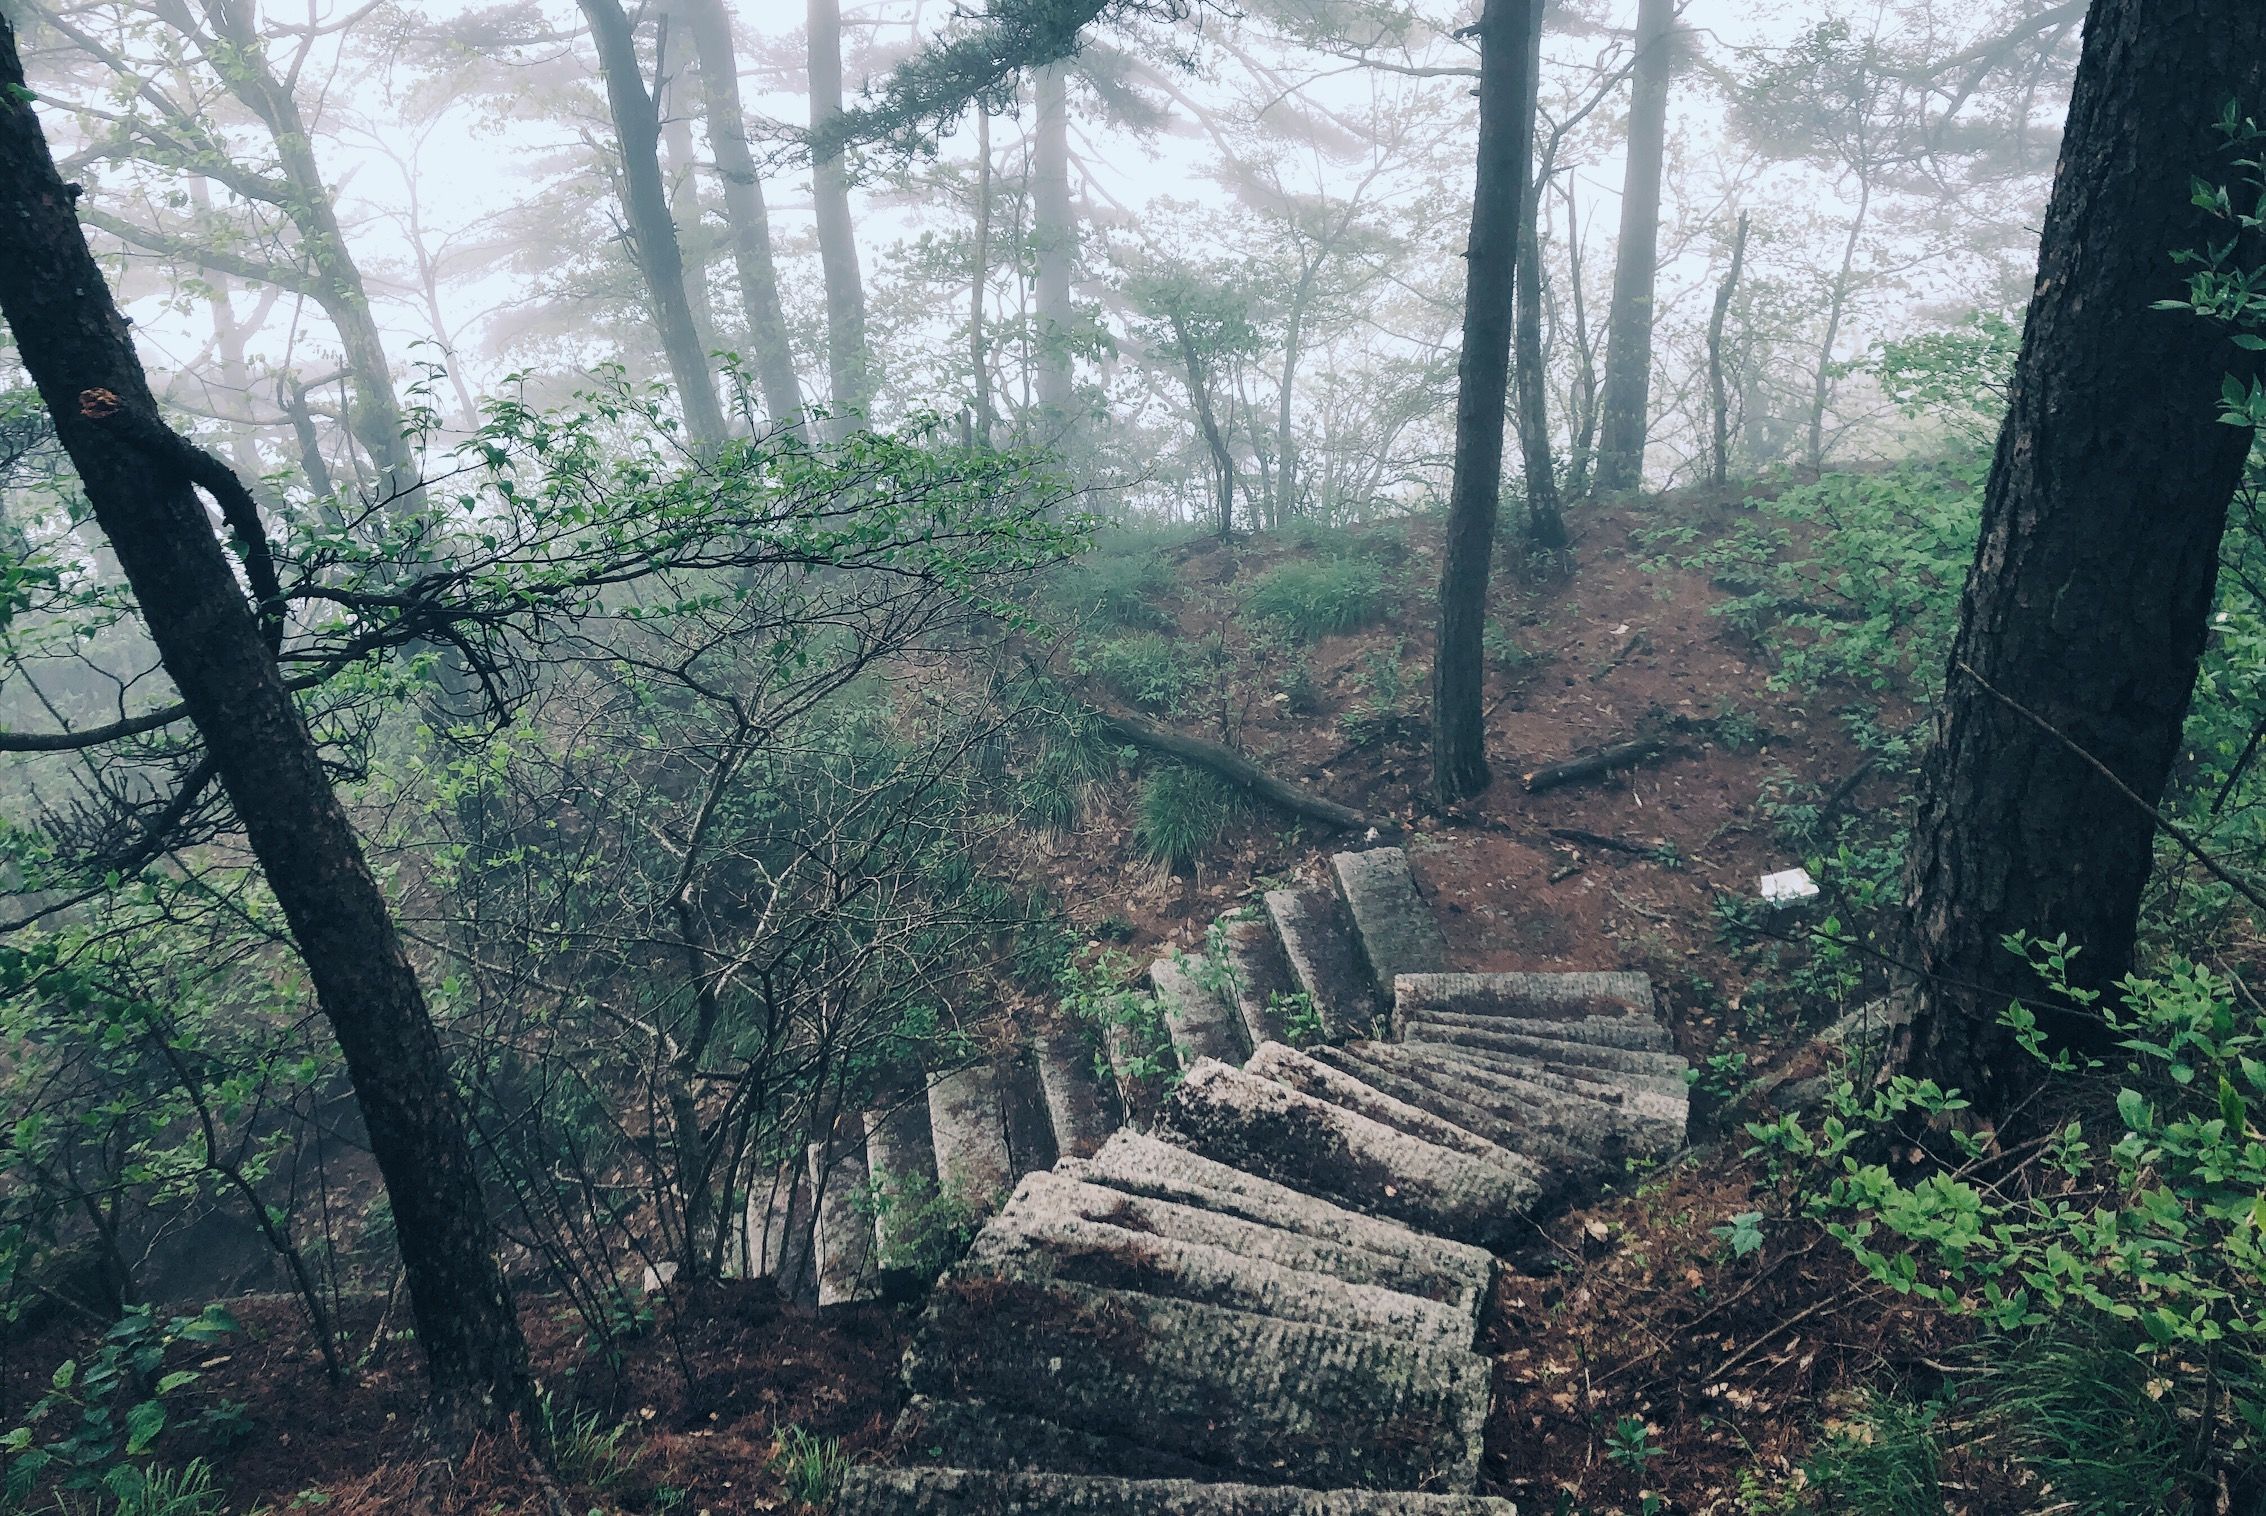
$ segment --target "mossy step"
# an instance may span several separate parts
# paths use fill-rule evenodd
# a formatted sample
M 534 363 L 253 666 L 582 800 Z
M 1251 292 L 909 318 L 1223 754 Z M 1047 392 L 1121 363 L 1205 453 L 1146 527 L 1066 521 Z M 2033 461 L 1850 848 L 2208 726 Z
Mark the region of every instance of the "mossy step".
M 1488 1497 L 1391 1491 L 1302 1489 L 1289 1487 L 934 1468 L 884 1469 L 861 1467 L 849 1471 L 832 1509 L 841 1516 L 1519 1516 L 1513 1502 Z
M 1351 1110 L 1216 1061 L 1204 1060 L 1189 1070 L 1160 1117 L 1160 1130 L 1197 1153 L 1350 1208 L 1398 1220 L 1423 1231 L 1482 1246 L 1504 1243 L 1517 1235 L 1521 1217 L 1540 1196 L 1540 1186 L 1529 1165 L 1510 1166 L 1420 1139 Z
M 1642 973 L 1614 971 L 1563 973 L 1496 972 L 1492 973 L 1403 972 L 1390 981 L 1396 1019 L 1435 1012 L 1548 1021 L 1572 1021 L 1593 1018 L 1659 1025 L 1651 980 Z
M 1688 1097 L 1684 1088 L 1591 1070 L 1581 1077 L 1564 1065 L 1549 1065 L 1522 1055 L 1489 1053 L 1458 1045 L 1413 1041 L 1386 1045 L 1411 1058 L 1430 1060 L 1442 1068 L 1501 1089 L 1505 1110 L 1537 1109 L 1580 1121 L 1583 1108 L 1596 1114 L 1615 1135 L 1625 1155 L 1650 1155 L 1681 1147 L 1688 1124 Z
M 1231 982 L 1231 994 L 1243 1023 L 1247 1044 L 1254 1049 L 1266 1042 L 1288 1040 L 1289 1029 L 1284 1001 L 1299 989 L 1295 977 L 1271 924 L 1263 918 L 1240 917 L 1221 922 L 1220 939 Z
M 1354 1236 L 1335 1238 L 1249 1220 L 1213 1209 L 1140 1195 L 1078 1179 L 1067 1164 L 1052 1172 L 1025 1176 L 1000 1216 L 1002 1221 L 1023 1216 L 1068 1217 L 1118 1227 L 1158 1239 L 1225 1250 L 1231 1254 L 1357 1285 L 1372 1286 L 1432 1302 L 1465 1324 L 1466 1337 L 1475 1327 L 1486 1279 L 1468 1268 L 1447 1268 L 1434 1261 L 1362 1247 Z M 1355 1226 L 1338 1229 L 1358 1235 L 1386 1225 L 1344 1213 L 1336 1215 Z M 1330 1231 L 1328 1216 L 1315 1216 L 1317 1231 Z M 1317 1212 L 1336 1210 L 1308 1201 Z
M 1435 916 L 1419 894 L 1403 848 L 1388 847 L 1333 854 L 1330 861 L 1331 874 L 1354 926 L 1357 943 L 1377 994 L 1388 997 L 1399 975 L 1442 973 L 1447 967 L 1446 944 Z
M 1245 1040 L 1240 1014 L 1221 991 L 1204 982 L 1201 960 L 1156 959 L 1146 971 L 1178 1059 L 1183 1068 L 1204 1057 L 1239 1065 L 1252 1051 Z
M 1476 1477 L 1491 1365 L 1477 1354 L 1120 1290 L 1007 1276 L 971 1260 L 956 1266 L 939 1282 L 904 1362 L 907 1389 L 938 1398 L 972 1398 L 1088 1433 L 1169 1451 L 1225 1479 L 1329 1487 L 1468 1489 Z
M 1401 1030 L 1400 1040 L 1445 1043 L 1497 1054 L 1512 1054 L 1537 1060 L 1545 1064 L 1583 1070 L 1605 1082 L 1636 1088 L 1655 1086 L 1665 1089 L 1681 1089 L 1688 1062 L 1676 1053 L 1623 1048 L 1494 1028 L 1447 1024 L 1427 1018 L 1413 1018 Z
M 1089 1162 L 1059 1164 L 1057 1173 L 1134 1195 L 1197 1208 L 1398 1259 L 1454 1285 L 1456 1304 L 1483 1300 L 1493 1278 L 1494 1260 L 1486 1249 L 1417 1231 L 1399 1222 L 1366 1215 L 1144 1134 L 1120 1132 Z
M 1122 1122 L 1117 1093 L 1096 1074 L 1095 1048 L 1077 1032 L 1057 1032 L 1038 1036 L 1033 1040 L 1033 1055 L 1038 1079 L 1059 1156 L 1090 1157 Z
M 1202 1479 L 1208 1472 L 1202 1465 L 1163 1449 L 1066 1427 L 1040 1416 L 1009 1412 L 982 1400 L 910 1396 L 893 1429 L 893 1440 L 908 1462 L 953 1468 L 1150 1479 Z
M 1333 1039 L 1371 1036 L 1375 1030 L 1379 1010 L 1376 987 L 1361 959 L 1353 921 L 1334 889 L 1314 889 L 1266 891 L 1262 903 L 1298 990 L 1307 996 L 1327 1036 Z
M 1435 1346 L 1470 1348 L 1475 1332 L 1474 1320 L 1432 1300 L 1296 1269 L 1213 1245 L 1185 1242 L 1033 1203 L 1005 1210 L 982 1228 L 966 1256 L 967 1267 L 1011 1278 L 1060 1281 L 1213 1305 L 1270 1317 Z
M 1538 1110 L 1532 1103 L 1502 1104 L 1496 1091 L 1431 1068 L 1403 1067 L 1397 1060 L 1377 1056 L 1380 1049 L 1397 1049 L 1395 1044 L 1362 1042 L 1314 1048 L 1312 1057 L 1410 1105 L 1423 1109 L 1533 1161 L 1543 1172 L 1545 1198 L 1553 1198 L 1573 1186 L 1593 1184 L 1607 1176 L 1613 1167 L 1608 1156 L 1618 1151 L 1618 1140 L 1606 1116 L 1593 1111 L 1569 1112 L 1554 1104 Z

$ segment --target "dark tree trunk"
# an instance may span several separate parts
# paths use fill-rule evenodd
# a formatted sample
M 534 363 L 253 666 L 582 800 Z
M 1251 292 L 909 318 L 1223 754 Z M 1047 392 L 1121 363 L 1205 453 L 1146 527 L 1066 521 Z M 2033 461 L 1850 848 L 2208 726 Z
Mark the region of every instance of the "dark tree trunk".
M 1069 195 L 1066 64 L 1056 63 L 1036 71 L 1034 85 L 1036 119 L 1032 152 L 1032 194 L 1033 238 L 1037 263 L 1035 297 L 1039 339 L 1037 382 L 1041 440 L 1056 444 L 1070 426 L 1072 401 L 1071 312 L 1070 291 L 1076 240 Z
M 218 462 L 197 454 L 162 424 L 125 324 L 82 235 L 29 101 L 11 27 L 0 20 L 0 238 L 0 308 L 130 584 L 149 632 L 196 725 L 287 921 L 342 1052 L 394 1214 L 398 1243 L 440 1422 L 456 1431 L 535 1411 L 525 1354 L 508 1288 L 492 1252 L 490 1223 L 445 1054 L 379 888 L 191 480 L 241 490 Z
M 1748 213 L 1741 212 L 1734 235 L 1728 272 L 1716 291 L 1709 328 L 1707 348 L 1712 417 L 1712 480 L 1719 488 L 1728 482 L 1729 410 L 1723 348 L 1727 318 L 1742 272 L 1750 224 Z
M 738 80 L 736 52 L 724 0 L 688 0 L 686 11 L 699 68 L 707 133 L 723 189 L 725 212 L 757 380 L 768 412 L 775 422 L 792 423 L 802 414 L 802 398 L 791 351 L 772 249 L 766 204 L 748 140 Z
M 979 102 L 975 107 L 977 172 L 974 188 L 974 231 L 970 288 L 969 345 L 972 391 L 972 436 L 979 445 L 989 447 L 993 441 L 994 417 L 989 354 L 984 322 L 989 286 L 990 233 L 992 189 L 990 115 Z
M 1466 254 L 1467 279 L 1451 482 L 1433 674 L 1433 789 L 1441 805 L 1481 792 L 1489 782 L 1482 703 L 1483 644 L 1489 571 L 1501 486 L 1519 222 L 1526 195 L 1532 144 L 1526 116 L 1531 87 L 1528 77 L 1538 0 L 1486 0 L 1480 21 L 1479 127 L 1472 221 Z
M 1596 467 L 1597 487 L 1607 490 L 1629 490 L 1641 486 L 1649 416 L 1649 396 L 1661 194 L 1676 0 L 1640 0 L 1632 77 L 1623 201 L 1602 395 L 1602 433 Z
M 1518 428 L 1522 451 L 1528 538 L 1536 548 L 1559 551 L 1567 542 L 1552 454 L 1542 336 L 1543 297 L 1539 213 L 1542 185 L 1530 172 L 1520 218 L 1515 339 Z M 1539 114 L 1539 74 L 1542 34 L 1541 9 L 1538 5 L 1529 43 L 1527 91 L 1522 129 L 1531 143 Z
M 1598 416 L 1598 379 L 1595 348 L 1590 335 L 1583 281 L 1582 244 L 1571 175 L 1564 188 L 1567 213 L 1568 283 L 1575 354 L 1567 493 L 1579 499 L 1588 493 L 1594 454 Z
M 1169 317 L 1184 366 L 1193 407 L 1212 462 L 1217 488 L 1216 521 L 1218 535 L 1224 539 L 1233 535 L 1233 508 L 1236 477 L 1233 453 L 1217 420 L 1207 370 L 1185 321 L 1177 313 Z
M 727 431 L 687 292 L 685 269 L 659 158 L 660 132 L 659 100 L 646 86 L 630 21 L 618 0 L 578 0 L 596 45 L 619 150 L 623 210 L 628 218 L 635 259 L 646 283 L 665 357 L 694 441 L 705 449 L 722 445 Z
M 825 291 L 831 402 L 838 416 L 836 432 L 853 428 L 870 401 L 872 392 L 865 329 L 865 307 L 846 164 L 839 150 L 813 160 L 813 188 L 816 225 Z M 811 128 L 816 131 L 843 112 L 843 97 L 839 0 L 808 0 L 808 77 Z
M 2223 526 L 2253 438 L 2217 419 L 2222 380 L 2232 370 L 2248 380 L 2259 364 L 2194 315 L 2150 308 L 2185 291 L 2171 254 L 2222 235 L 2191 201 L 2190 180 L 2229 161 L 2215 124 L 2228 101 L 2252 111 L 2266 98 L 2266 9 L 2242 0 L 2096 0 L 2087 25 L 2059 167 L 2044 223 L 2039 268 L 1934 737 L 1919 780 L 1908 887 L 1912 949 L 1922 978 L 1907 1049 L 1916 1070 L 1976 1095 L 1983 1109 L 2002 1109 L 2033 1067 L 1997 1021 L 2009 1000 L 2040 989 L 2001 944 L 2006 933 L 2063 934 L 2084 949 L 2072 966 L 2084 986 L 2107 987 L 2129 968 L 2155 828 L 2150 817 L 2070 748 L 2074 743 L 2151 803 L 2163 793 L 2205 643 Z M 2038 1005 L 2058 1033 L 2084 1041 L 2086 1022 Z

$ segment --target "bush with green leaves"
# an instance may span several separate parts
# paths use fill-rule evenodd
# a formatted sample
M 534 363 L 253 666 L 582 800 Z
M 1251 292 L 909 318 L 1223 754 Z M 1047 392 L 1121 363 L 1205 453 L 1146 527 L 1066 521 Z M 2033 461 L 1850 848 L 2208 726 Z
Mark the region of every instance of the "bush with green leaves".
M 1133 630 L 1170 630 L 1174 620 L 1166 605 L 1179 587 L 1165 555 L 1172 543 L 1160 534 L 1116 532 L 1100 539 L 1092 550 L 1050 578 L 1045 598 L 1063 615 L 1074 620 Z
M 1143 781 L 1136 808 L 1134 840 L 1145 857 L 1174 870 L 1186 869 L 1200 861 L 1218 842 L 1241 811 L 1240 797 L 1219 779 L 1202 770 L 1180 764 L 1167 764 L 1154 769 Z
M 2052 995 L 2100 1015 L 2120 1050 L 2114 1068 L 2047 1051 L 2035 1014 L 2017 1003 L 2004 1014 L 2024 1050 L 2050 1069 L 2047 1086 L 2072 1108 L 2015 1159 L 1961 1128 L 1959 1092 L 1900 1074 L 1863 1095 L 1849 1082 L 1814 1125 L 1792 1114 L 1748 1125 L 1758 1152 L 1801 1173 L 1804 1206 L 1881 1287 L 1971 1324 L 1991 1343 L 1982 1361 L 2034 1367 L 1978 1377 L 1968 1419 L 2011 1458 L 2066 1495 L 2095 1490 L 2073 1510 L 2211 1510 L 2223 1477 L 2252 1502 L 2266 1493 L 2266 1076 L 2266 1016 L 2220 974 L 2181 961 L 2121 982 L 2113 998 L 2071 983 L 2067 943 L 2009 938 Z M 1884 1158 L 1898 1132 L 1915 1121 L 1942 1129 L 1966 1156 L 1959 1165 L 1902 1173 Z
M 1286 562 L 1261 575 L 1250 591 L 1245 604 L 1253 616 L 1277 625 L 1304 642 L 1369 626 L 1384 614 L 1389 600 L 1384 570 L 1373 558 L 1348 556 Z
M 1073 672 L 1101 680 L 1134 705 L 1161 712 L 1178 711 L 1184 699 L 1201 685 L 1205 676 L 1182 642 L 1159 633 L 1146 631 L 1080 645 L 1072 660 Z

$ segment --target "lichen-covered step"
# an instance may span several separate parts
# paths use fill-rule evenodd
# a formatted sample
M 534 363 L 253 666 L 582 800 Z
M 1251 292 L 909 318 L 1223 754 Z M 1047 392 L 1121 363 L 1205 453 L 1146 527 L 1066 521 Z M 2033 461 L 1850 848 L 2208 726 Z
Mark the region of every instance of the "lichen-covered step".
M 1359 949 L 1380 994 L 1390 996 L 1398 975 L 1439 973 L 1447 968 L 1446 945 L 1437 921 L 1417 890 L 1405 852 L 1396 846 L 1333 854 L 1330 860 L 1331 874 L 1352 920 Z
M 1307 996 L 1328 1038 L 1336 1039 L 1373 1035 L 1378 1015 L 1377 990 L 1360 955 L 1351 917 L 1334 889 L 1314 889 L 1266 891 L 1262 903 L 1298 990 Z
M 1506 1500 L 1470 1495 L 1361 1490 L 1324 1490 L 1171 1480 L 1141 1480 L 1042 1473 L 1012 1473 L 942 1468 L 886 1469 L 858 1467 L 848 1471 L 833 1509 L 842 1516 L 1517 1516 L 1517 1506 Z
M 1444 1043 L 1488 1053 L 1529 1058 L 1547 1065 L 1581 1070 L 1603 1082 L 1670 1091 L 1682 1089 L 1687 1061 L 1675 1053 L 1632 1049 L 1484 1027 L 1449 1025 L 1426 1018 L 1413 1018 L 1406 1026 L 1400 1040 Z
M 767 1184 L 754 1188 L 748 1196 L 743 1224 L 746 1266 L 751 1277 L 772 1280 L 782 1295 L 790 1299 L 804 1297 L 813 1286 L 809 1246 L 813 1230 L 812 1199 L 807 1154 L 778 1167 Z
M 1636 1022 L 1659 1028 L 1651 979 L 1641 973 L 1619 971 L 1576 973 L 1402 973 L 1391 980 L 1396 1029 L 1402 1017 L 1441 1013 L 1563 1022 L 1597 1018 Z
M 1027 1179 L 1013 1204 L 983 1227 L 966 1256 L 968 1268 L 1011 1278 L 1064 1281 L 1202 1303 L 1347 1331 L 1367 1331 L 1424 1344 L 1469 1348 L 1475 1333 L 1472 1319 L 1434 1300 L 1300 1270 L 1216 1246 L 1169 1239 L 1131 1227 L 1087 1219 L 1073 1206 L 1049 1204 L 1050 1195 L 1029 1193 Z
M 1247 1045 L 1253 1049 L 1269 1041 L 1287 1041 L 1290 1033 L 1285 1003 L 1299 988 L 1272 926 L 1263 916 L 1240 915 L 1220 922 L 1220 944 L 1229 975 L 1232 996 L 1244 1027 Z
M 1203 1465 L 1164 1449 L 1068 1427 L 1039 1416 L 1007 1411 L 984 1400 L 911 1395 L 893 1430 L 893 1440 L 907 1460 L 947 1468 L 1112 1476 L 1143 1479 L 1203 1479 L 1209 1472 Z
M 1342 1238 L 1326 1237 L 1199 1206 L 1132 1193 L 1076 1178 L 1074 1165 L 1063 1165 L 1053 1172 L 1026 1176 L 999 1217 L 1002 1222 L 1029 1214 L 1066 1217 L 1122 1228 L 1156 1239 L 1220 1249 L 1233 1255 L 1356 1285 L 1372 1286 L 1435 1303 L 1457 1320 L 1465 1342 L 1474 1335 L 1486 1274 L 1457 1260 L 1455 1265 L 1364 1247 L 1356 1239 L 1387 1229 L 1409 1235 L 1396 1224 L 1379 1222 L 1285 1191 L 1307 1208 L 1318 1229 L 1328 1229 L 1335 1218 Z
M 1410 1102 L 1400 1100 L 1346 1070 L 1276 1042 L 1258 1050 L 1245 1070 L 1388 1126 L 1411 1137 L 1526 1173 L 1538 1186 L 1540 1178 L 1532 1162 L 1484 1136 Z
M 1515 1152 L 1524 1153 L 1549 1172 L 1560 1188 L 1569 1183 L 1592 1183 L 1606 1176 L 1624 1146 L 1615 1111 L 1598 1103 L 1534 1086 L 1511 1084 L 1499 1076 L 1485 1075 L 1454 1058 L 1431 1056 L 1408 1045 L 1368 1041 L 1313 1049 L 1311 1056 L 1411 1105 L 1434 1113 Z
M 907 1390 L 942 1399 L 972 1398 L 1094 1434 L 1169 1451 L 1225 1479 L 1331 1487 L 1468 1489 L 1475 1480 L 1489 1392 L 1489 1363 L 1477 1354 L 1124 1291 L 1006 1277 L 964 1262 L 940 1280 L 905 1361 Z
M 1016 1174 L 1004 1116 L 1001 1070 L 995 1063 L 973 1064 L 932 1078 L 927 1090 L 934 1160 L 942 1189 L 975 1205 L 989 1207 L 1011 1187 Z
M 1222 993 L 1205 982 L 1201 961 L 1159 958 L 1146 971 L 1179 1061 L 1185 1067 L 1204 1057 L 1239 1065 L 1252 1049 L 1245 1043 L 1240 1014 Z
M 1067 1157 L 1090 1157 L 1122 1122 L 1116 1093 L 1096 1075 L 1094 1047 L 1077 1032 L 1059 1031 L 1034 1037 L 1032 1054 L 1058 1153 Z
M 1050 1168 L 1060 1156 L 1036 1061 L 1028 1044 L 998 1059 L 1002 1122 L 1007 1138 L 1012 1181 L 1024 1174 Z
M 876 1298 L 881 1288 L 875 1261 L 875 1233 L 865 1202 L 869 1175 L 862 1139 L 853 1142 L 846 1133 L 858 1123 L 847 1121 L 844 1134 L 831 1143 L 811 1143 L 807 1150 L 807 1159 L 818 1202 L 814 1245 L 817 1257 L 817 1304 L 823 1310 Z
M 925 1092 L 902 1093 L 864 1112 L 865 1159 L 874 1200 L 873 1217 L 876 1268 L 886 1293 L 911 1284 L 919 1261 L 914 1255 L 922 1240 L 918 1220 L 921 1209 L 937 1192 L 938 1179 Z
M 1161 1130 L 1200 1154 L 1320 1197 L 1450 1238 L 1485 1246 L 1506 1243 L 1517 1235 L 1521 1218 L 1541 1194 L 1531 1167 L 1495 1162 L 1415 1137 L 1366 1116 L 1219 1062 L 1207 1059 L 1190 1069 L 1161 1116 Z
M 1600 1120 L 1626 1154 L 1651 1154 L 1680 1147 L 1688 1125 L 1688 1093 L 1684 1088 L 1560 1064 L 1552 1065 L 1521 1055 L 1492 1054 L 1459 1045 L 1413 1041 L 1391 1044 L 1396 1056 L 1428 1061 L 1457 1074 L 1501 1089 L 1505 1110 L 1531 1111 L 1556 1117 L 1576 1127 Z

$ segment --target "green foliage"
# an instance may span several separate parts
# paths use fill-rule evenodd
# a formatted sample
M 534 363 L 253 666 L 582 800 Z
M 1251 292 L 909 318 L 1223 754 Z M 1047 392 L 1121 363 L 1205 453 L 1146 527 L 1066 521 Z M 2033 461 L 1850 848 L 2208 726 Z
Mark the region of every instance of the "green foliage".
M 1608 1459 L 1640 1475 L 1652 1459 L 1659 1456 L 1663 1450 L 1652 1441 L 1652 1431 L 1641 1417 L 1624 1414 L 1606 1432 L 1606 1455 Z
M 21 1505 L 42 1484 L 72 1493 L 104 1492 L 123 1503 L 140 1498 L 156 1477 L 173 1496 L 198 1484 L 195 1474 L 154 1475 L 148 1455 L 201 1373 L 187 1369 L 165 1370 L 166 1358 L 177 1345 L 210 1346 L 239 1330 L 226 1309 L 214 1304 L 196 1316 L 159 1320 L 146 1305 L 133 1307 L 107 1331 L 92 1354 L 64 1360 L 51 1374 L 48 1386 L 0 1441 L 6 1498 Z M 204 1421 L 227 1418 L 226 1407 L 205 1407 Z
M 1170 630 L 1174 620 L 1165 605 L 1178 587 L 1170 565 L 1163 555 L 1170 542 L 1157 533 L 1117 533 L 1102 539 L 1093 550 L 1053 577 L 1047 597 L 1067 616 L 1133 630 Z
M 811 1509 L 823 1508 L 833 1498 L 852 1463 L 838 1438 L 818 1436 L 792 1423 L 779 1431 L 769 1465 L 779 1475 L 789 1498 Z
M 1813 1451 L 1804 1469 L 1823 1509 L 1858 1516 L 1941 1516 L 1945 1509 L 1937 1408 L 1913 1405 L 1890 1395 L 1869 1394 L 1851 1424 L 1833 1428 Z
M 1279 624 L 1288 634 L 1305 641 L 1356 630 L 1380 618 L 1388 604 L 1384 572 L 1374 560 L 1360 557 L 1344 557 L 1315 561 L 1293 561 L 1281 564 L 1260 577 L 1249 593 L 1245 606 L 1253 616 Z
M 1169 712 L 1179 709 L 1184 698 L 1201 685 L 1205 676 L 1182 642 L 1156 632 L 1140 632 L 1080 647 L 1071 664 L 1075 672 L 1101 679 L 1128 702 L 1153 710 Z
M 1095 1046 L 1096 1073 L 1106 1084 L 1118 1078 L 1104 1050 L 1116 1040 L 1126 1061 L 1123 1076 L 1132 1080 L 1169 1080 L 1178 1074 L 1158 1000 L 1134 987 L 1136 968 L 1129 956 L 1119 949 L 1103 949 L 1090 959 L 1067 957 L 1056 974 L 1059 1003 L 1065 1014 L 1087 1031 Z
M 1153 770 L 1142 783 L 1136 810 L 1134 841 L 1148 859 L 1176 870 L 1193 866 L 1213 848 L 1242 810 L 1239 795 L 1210 773 L 1185 765 L 1168 763 Z
M 967 1250 L 988 1209 L 981 1197 L 971 1196 L 928 1175 L 891 1173 L 876 1170 L 856 1200 L 860 1213 L 886 1223 L 881 1232 L 891 1240 L 876 1260 L 880 1267 L 932 1280 Z
M 1329 1040 L 1328 1030 L 1310 994 L 1304 990 L 1289 992 L 1277 989 L 1269 993 L 1268 1012 L 1283 1026 L 1285 1038 L 1292 1047 L 1302 1048 L 1323 1044 Z
M 2004 416 L 2010 378 L 2020 347 L 2020 326 L 1997 312 L 1979 311 L 1955 327 L 1877 343 L 1860 369 L 1873 375 L 1902 414 L 1941 421 L 1957 443 L 1976 450 L 1990 445 Z
M 541 1395 L 540 1404 L 556 1473 L 569 1485 L 601 1495 L 612 1495 L 626 1483 L 636 1471 L 639 1454 L 629 1442 L 629 1425 L 610 1421 L 594 1410 L 568 1411 L 559 1408 L 548 1390 Z

